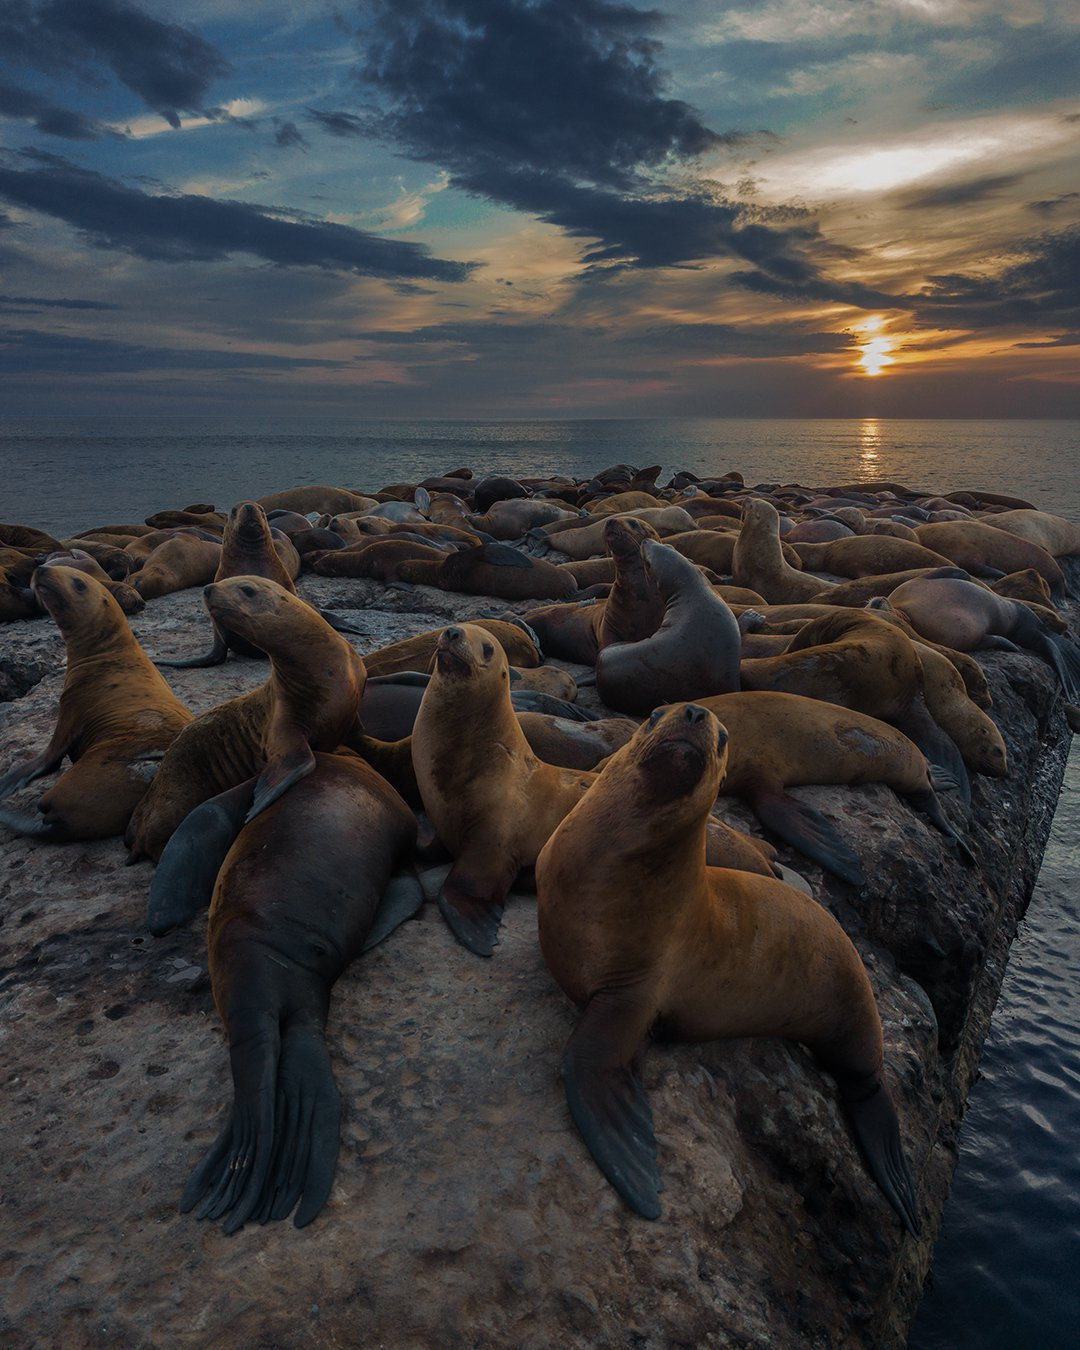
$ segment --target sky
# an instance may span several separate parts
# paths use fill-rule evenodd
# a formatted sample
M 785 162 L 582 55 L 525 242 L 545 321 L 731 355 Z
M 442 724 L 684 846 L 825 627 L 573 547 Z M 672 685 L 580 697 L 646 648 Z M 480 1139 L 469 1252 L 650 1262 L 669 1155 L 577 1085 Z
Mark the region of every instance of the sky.
M 1080 417 L 1080 7 L 1072 0 L 670 0 L 651 8 L 605 0 L 372 0 L 340 5 L 269 0 L 3 0 L 0 4 L 0 412 L 22 416 L 131 413 L 474 418 L 733 416 L 860 417 Z

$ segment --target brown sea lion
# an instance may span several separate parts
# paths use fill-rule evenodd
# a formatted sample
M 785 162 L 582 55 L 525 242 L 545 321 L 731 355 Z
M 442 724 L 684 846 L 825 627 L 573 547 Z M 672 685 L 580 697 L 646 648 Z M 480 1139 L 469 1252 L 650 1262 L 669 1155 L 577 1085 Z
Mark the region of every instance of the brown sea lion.
M 140 595 L 146 600 L 209 583 L 215 575 L 221 554 L 221 544 L 184 534 L 165 540 L 147 558 L 140 570 L 134 574 L 132 583 Z
M 34 527 L 11 523 L 0 523 L 0 545 L 39 552 L 54 552 L 63 550 L 62 542 L 47 533 Z
M 321 552 L 309 559 L 313 570 L 317 575 L 371 579 L 387 583 L 399 580 L 399 565 L 406 562 L 421 561 L 430 562 L 437 568 L 447 555 L 444 549 L 417 539 L 382 537 L 368 539 L 337 551 Z
M 886 535 L 864 534 L 855 535 L 825 543 L 801 543 L 795 546 L 804 569 L 856 579 L 916 568 L 949 566 L 952 560 L 920 544 Z
M 139 614 L 145 607 L 145 600 L 133 587 L 122 580 L 114 580 L 93 556 L 81 549 L 76 548 L 48 555 L 41 566 L 66 566 L 92 577 L 109 591 L 125 615 Z
M 615 643 L 603 646 L 596 659 L 596 689 L 605 704 L 618 712 L 647 715 L 660 704 L 705 694 L 728 692 L 738 688 L 741 640 L 737 621 L 727 604 L 717 596 L 693 563 L 660 541 L 648 539 L 640 546 L 645 566 L 665 605 L 662 622 L 652 635 L 638 641 Z
M 133 816 L 125 837 L 132 862 L 145 856 L 156 862 L 173 831 L 196 805 L 257 774 L 259 778 L 248 819 L 252 818 L 315 767 L 314 751 L 331 751 L 360 733 L 359 708 L 367 672 L 358 653 L 304 601 L 268 579 L 243 576 L 209 584 L 203 594 L 212 618 L 221 626 L 235 632 L 266 653 L 271 663 L 270 679 L 256 689 L 209 710 L 194 721 L 170 748 L 147 794 Z
M 376 505 L 376 498 L 343 488 L 314 485 L 307 485 L 284 490 L 259 498 L 258 503 L 269 513 L 276 510 L 286 510 L 305 516 L 312 512 L 333 514 L 350 511 L 365 511 Z
M 217 511 L 212 507 L 199 506 L 194 509 L 190 508 L 175 510 L 162 510 L 146 518 L 146 524 L 154 528 L 187 527 L 201 528 L 220 536 L 226 521 L 225 513 Z
M 468 514 L 465 522 L 470 528 L 504 541 L 520 538 L 530 530 L 555 521 L 575 521 L 579 513 L 575 510 L 553 502 L 531 499 L 505 499 L 495 502 L 484 514 Z
M 225 1127 L 187 1184 L 180 1205 L 184 1213 L 199 1205 L 198 1218 L 226 1218 L 225 1233 L 233 1233 L 248 1220 L 284 1219 L 296 1207 L 294 1226 L 303 1227 L 317 1216 L 330 1194 L 339 1147 L 340 1101 L 324 1036 L 332 986 L 351 960 L 419 907 L 423 897 L 414 879 L 412 893 L 395 891 L 390 878 L 415 843 L 416 820 L 392 788 L 361 760 L 353 756 L 319 754 L 313 774 L 243 829 L 223 861 L 213 893 L 207 939 L 213 998 L 229 1039 L 234 1098 Z
M 404 561 L 394 569 L 396 580 L 410 584 L 427 584 L 458 593 L 488 595 L 509 601 L 565 598 L 577 589 L 575 578 L 544 559 L 530 556 L 506 543 L 480 543 L 475 546 L 441 555 L 438 559 Z
M 605 550 L 605 528 L 607 520 L 619 518 L 610 516 L 600 518 L 553 535 L 546 536 L 546 541 L 551 547 L 575 560 L 585 560 Z M 665 507 L 627 513 L 648 524 L 661 537 L 694 529 L 694 520 L 687 512 L 677 507 Z M 534 533 L 530 532 L 530 537 L 542 542 Z
M 57 841 L 100 838 L 122 834 L 149 785 L 148 761 L 158 760 L 192 718 L 138 644 L 119 606 L 104 586 L 73 568 L 58 565 L 37 569 L 32 580 L 33 594 L 55 620 L 66 643 L 67 667 L 57 723 L 46 749 L 0 778 L 0 799 L 57 769 L 66 755 L 73 765 L 37 802 L 40 819 L 15 810 L 0 810 L 0 821 L 20 833 Z
M 885 783 L 918 810 L 924 812 L 969 863 L 973 855 L 944 816 L 933 788 L 932 772 L 924 755 L 906 735 L 880 720 L 836 705 L 796 694 L 746 691 L 698 700 L 724 722 L 730 733 L 729 758 L 722 791 L 745 798 L 762 824 L 840 878 L 858 887 L 866 882 L 859 859 L 818 811 L 788 795 L 786 788 L 794 785 Z
M 135 567 L 135 560 L 124 546 L 103 543 L 97 540 L 74 537 L 64 541 L 64 550 L 69 551 L 78 550 L 92 557 L 111 580 L 124 582 Z
M 538 759 L 528 745 L 510 703 L 508 666 L 503 650 L 484 629 L 468 624 L 444 629 L 437 644 L 433 674 L 423 698 L 412 734 L 412 756 L 417 785 L 426 811 L 439 838 L 456 861 L 438 896 L 439 908 L 457 940 L 479 956 L 492 956 L 507 894 L 522 867 L 530 867 L 554 827 L 584 792 L 592 777 L 577 771 L 557 768 Z
M 1061 516 L 1039 510 L 1016 509 L 987 515 L 982 518 L 984 524 L 1000 529 L 1039 546 L 1056 558 L 1080 554 L 1080 526 Z
M 898 1120 L 883 1074 L 883 1036 L 874 998 L 859 954 L 836 920 L 815 901 L 777 880 L 705 865 L 704 837 L 709 811 L 724 775 L 727 734 L 714 716 L 693 703 L 660 709 L 616 757 L 543 848 L 536 866 L 540 944 L 550 971 L 582 1013 L 562 1057 L 562 1074 L 571 1114 L 599 1168 L 631 1208 L 648 1219 L 659 1217 L 661 1187 L 649 1102 L 640 1074 L 641 1060 L 651 1033 L 692 1041 L 751 1035 L 783 1036 L 803 1042 L 835 1080 L 871 1174 L 910 1232 L 918 1232 L 918 1200 L 901 1144 Z
M 789 564 L 782 551 L 779 530 L 779 514 L 774 506 L 763 498 L 752 498 L 744 504 L 743 523 L 733 548 L 731 570 L 735 584 L 754 590 L 771 604 L 813 601 L 829 583 L 804 573 Z
M 1047 630 L 1030 605 L 1000 596 L 975 582 L 948 578 L 921 578 L 896 589 L 889 598 L 892 607 L 900 612 L 927 641 L 951 646 L 959 651 L 988 650 L 1016 651 L 1021 648 L 1036 654 L 1055 670 L 1070 704 L 1080 703 L 1080 647 L 1067 636 Z
M 977 576 L 994 577 L 1032 567 L 1047 581 L 1053 596 L 1060 597 L 1065 594 L 1064 575 L 1054 557 L 1043 548 L 1018 536 L 979 521 L 950 521 L 920 525 L 917 530 L 920 542 Z

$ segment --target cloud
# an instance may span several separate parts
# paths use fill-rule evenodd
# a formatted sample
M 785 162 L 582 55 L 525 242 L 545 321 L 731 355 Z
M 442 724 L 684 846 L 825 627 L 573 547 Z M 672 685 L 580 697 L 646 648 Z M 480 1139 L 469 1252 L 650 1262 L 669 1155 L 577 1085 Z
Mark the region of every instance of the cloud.
M 201 111 L 211 84 L 232 69 L 219 51 L 192 30 L 154 18 L 122 0 L 51 0 L 41 5 L 24 0 L 5 0 L 4 13 L 0 20 L 0 48 L 13 60 L 22 60 L 53 76 L 66 69 L 89 73 L 101 65 L 175 127 L 180 126 L 180 111 Z
M 339 111 L 324 111 L 309 107 L 305 109 L 320 126 L 331 134 L 342 138 L 363 136 L 371 130 L 369 124 L 355 115 Z
M 342 369 L 347 363 L 332 359 L 304 358 L 256 352 L 152 347 L 118 341 L 25 329 L 4 331 L 2 342 L 4 372 L 8 375 L 60 372 L 68 374 L 91 373 L 128 373 L 169 370 L 270 370 L 283 371 L 319 368 Z
M 25 151 L 24 157 L 36 166 L 25 171 L 0 165 L 0 199 L 64 220 L 98 247 L 126 252 L 149 260 L 171 262 L 219 260 L 237 253 L 251 254 L 279 266 L 307 266 L 392 278 L 419 278 L 444 281 L 462 281 L 475 265 L 434 258 L 421 245 L 392 240 L 343 225 L 312 220 L 284 220 L 272 207 L 184 194 L 153 196 L 51 155 Z
M 659 16 L 601 0 L 566 5 L 552 0 L 374 0 L 360 77 L 378 101 L 378 110 L 366 118 L 334 113 L 336 134 L 357 134 L 374 128 L 417 158 L 444 166 L 457 189 L 530 213 L 574 236 L 598 241 L 583 257 L 586 264 L 646 268 L 666 267 L 722 256 L 742 257 L 780 275 L 814 271 L 799 249 L 814 237 L 810 227 L 779 231 L 745 216 L 743 206 L 724 201 L 715 184 L 670 184 L 663 175 L 709 151 L 746 145 L 751 138 L 741 132 L 714 132 L 685 102 L 665 96 L 659 44 L 650 36 Z
M 918 210 L 972 205 L 1000 195 L 1023 180 L 1024 173 L 986 175 L 976 179 L 946 184 L 911 192 L 904 195 L 899 203 L 903 210 Z
M 124 308 L 117 304 L 91 300 L 67 298 L 50 298 L 30 296 L 0 294 L 0 306 L 20 312 L 28 312 L 41 309 L 56 308 L 87 311 L 117 311 Z
M 7 116 L 30 122 L 42 133 L 70 140 L 90 141 L 117 134 L 112 129 L 96 119 L 54 104 L 35 92 L 16 85 L 0 83 L 0 116 Z
M 308 143 L 294 122 L 275 119 L 275 145 L 281 148 L 298 148 L 307 151 Z

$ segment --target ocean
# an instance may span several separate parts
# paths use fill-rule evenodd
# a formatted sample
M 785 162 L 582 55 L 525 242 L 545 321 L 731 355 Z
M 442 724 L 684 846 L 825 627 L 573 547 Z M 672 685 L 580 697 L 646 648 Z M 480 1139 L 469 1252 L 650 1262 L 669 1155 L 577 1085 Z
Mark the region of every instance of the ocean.
M 787 420 L 361 421 L 117 417 L 0 420 L 0 520 L 32 525 L 61 537 L 96 524 L 139 521 L 156 510 L 204 502 L 223 507 L 290 486 L 316 482 L 367 490 L 468 466 L 478 473 L 589 475 L 612 463 L 661 464 L 665 475 L 684 468 L 704 477 L 738 469 L 748 484 L 794 482 L 816 485 L 878 480 L 939 492 L 975 487 L 1015 495 L 1080 523 L 1080 421 Z M 1074 749 L 1039 881 L 1014 946 L 960 1139 L 960 1158 L 926 1295 L 913 1328 L 908 1350 L 1070 1349 L 1080 1342 L 1080 1005 L 1080 908 L 1074 882 L 1080 868 L 1080 752 Z

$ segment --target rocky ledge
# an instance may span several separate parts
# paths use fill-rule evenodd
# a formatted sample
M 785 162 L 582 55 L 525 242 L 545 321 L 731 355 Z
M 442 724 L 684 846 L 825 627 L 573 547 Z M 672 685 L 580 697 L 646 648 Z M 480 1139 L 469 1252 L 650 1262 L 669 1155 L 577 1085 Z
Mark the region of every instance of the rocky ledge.
M 0 1334 L 5 1345 L 491 1347 L 901 1347 L 920 1296 L 956 1158 L 956 1135 L 1016 926 L 1031 893 L 1058 793 L 1069 739 L 1057 685 L 1048 668 L 1024 654 L 982 657 L 1011 763 L 1006 780 L 976 779 L 971 807 L 946 797 L 947 810 L 978 856 L 972 868 L 886 787 L 795 789 L 830 818 L 863 858 L 869 885 L 857 892 L 791 852 L 782 853 L 851 933 L 869 968 L 885 1027 L 887 1068 L 921 1197 L 922 1237 L 909 1238 L 859 1160 L 829 1081 L 797 1046 L 766 1039 L 652 1048 L 645 1065 L 666 1189 L 658 1221 L 636 1218 L 601 1177 L 570 1122 L 556 1068 L 575 1013 L 547 973 L 537 943 L 535 898 L 512 895 L 496 957 L 483 962 L 457 945 L 432 905 L 353 966 L 336 986 L 328 1036 L 343 1105 L 341 1156 L 331 1200 L 313 1226 L 249 1225 L 233 1237 L 177 1211 L 182 1186 L 216 1134 L 231 1092 L 227 1057 L 207 978 L 204 919 L 160 939 L 143 927 L 150 867 L 127 867 L 119 840 L 57 846 L 11 837 L 0 840 L 0 1036 L 3 1054 Z M 63 644 L 50 620 L 10 624 L 3 632 L 0 768 L 33 752 L 51 732 L 63 676 Z M 301 593 L 354 615 L 368 630 L 361 651 L 484 609 L 481 599 L 305 578 Z M 198 591 L 157 600 L 131 624 L 153 654 L 195 653 L 209 638 Z M 262 663 L 232 659 L 224 668 L 169 673 L 176 692 L 197 712 L 262 681 Z M 729 801 L 731 822 L 759 830 L 746 810 Z

